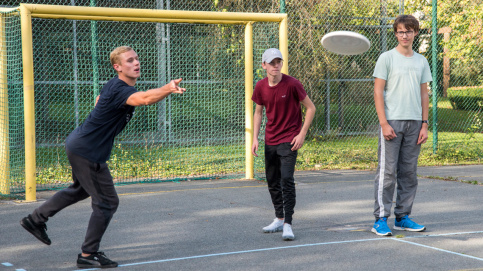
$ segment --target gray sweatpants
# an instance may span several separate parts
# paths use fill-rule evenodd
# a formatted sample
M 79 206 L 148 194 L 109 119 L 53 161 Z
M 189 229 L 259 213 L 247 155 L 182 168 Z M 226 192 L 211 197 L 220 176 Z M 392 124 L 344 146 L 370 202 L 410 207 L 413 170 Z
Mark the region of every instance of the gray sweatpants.
M 421 146 L 417 142 L 422 125 L 421 120 L 389 120 L 388 122 L 395 131 L 397 137 L 391 140 L 385 140 L 382 134 L 381 126 L 379 132 L 378 157 L 379 161 L 375 181 L 375 199 L 374 216 L 377 218 L 390 216 L 396 182 L 397 184 L 397 190 L 396 205 L 393 211 L 397 219 L 406 215 L 410 215 L 412 208 L 418 185 L 417 174 L 417 164 Z

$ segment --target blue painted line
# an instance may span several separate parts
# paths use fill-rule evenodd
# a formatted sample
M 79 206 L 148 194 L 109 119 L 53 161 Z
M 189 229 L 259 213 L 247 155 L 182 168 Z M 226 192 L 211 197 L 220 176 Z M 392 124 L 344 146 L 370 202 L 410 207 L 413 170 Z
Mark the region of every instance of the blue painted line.
M 10 267 L 14 265 L 12 264 L 7 262 L 3 262 L 5 263 L 2 263 L 2 265 Z

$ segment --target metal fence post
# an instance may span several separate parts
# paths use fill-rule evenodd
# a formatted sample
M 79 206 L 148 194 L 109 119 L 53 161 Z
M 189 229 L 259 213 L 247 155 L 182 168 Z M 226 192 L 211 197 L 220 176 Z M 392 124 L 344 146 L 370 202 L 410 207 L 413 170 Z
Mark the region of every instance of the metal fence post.
M 438 100 L 437 86 L 437 44 L 437 0 L 432 0 L 432 59 L 432 78 L 433 76 L 431 92 L 432 90 L 432 102 L 433 118 L 432 122 L 433 134 L 433 153 L 436 154 L 437 150 L 438 139 L 437 116 L 437 98 Z
M 94 97 L 93 101 L 95 105 L 95 102 L 96 98 L 99 94 L 99 75 L 98 54 L 97 50 L 98 48 L 97 25 L 97 21 L 91 21 L 91 41 L 92 45 L 91 49 L 91 53 L 93 64 L 93 91 Z M 90 4 L 91 8 L 96 6 L 96 0 L 91 0 Z

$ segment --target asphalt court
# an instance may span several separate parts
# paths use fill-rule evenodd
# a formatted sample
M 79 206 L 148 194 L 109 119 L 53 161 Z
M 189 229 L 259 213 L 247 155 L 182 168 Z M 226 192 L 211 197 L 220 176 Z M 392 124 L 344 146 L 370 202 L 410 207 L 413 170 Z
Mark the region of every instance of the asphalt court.
M 426 232 L 409 232 L 393 230 L 394 237 L 381 237 L 370 232 L 373 222 L 374 171 L 332 170 L 296 172 L 297 196 L 293 226 L 296 239 L 292 241 L 282 241 L 281 233 L 265 234 L 260 230 L 274 219 L 274 212 L 265 183 L 259 181 L 229 180 L 186 181 L 175 183 L 136 184 L 117 187 L 120 198 L 120 206 L 104 237 L 101 248 L 110 258 L 119 262 L 119 270 L 410 270 L 483 270 L 483 230 L 481 223 L 483 203 L 480 199 L 483 191 L 483 186 L 472 184 L 464 181 L 483 181 L 483 166 L 424 167 L 417 169 L 420 179 L 418 192 L 411 217 L 428 228 Z M 55 192 L 40 192 L 39 201 L 34 203 L 0 202 L 0 270 L 76 270 L 75 261 L 83 239 L 90 214 L 90 201 L 86 200 L 65 209 L 49 220 L 47 233 L 52 240 L 51 247 L 40 243 L 19 225 L 18 221 Z M 395 222 L 392 216 L 388 221 L 391 228 Z

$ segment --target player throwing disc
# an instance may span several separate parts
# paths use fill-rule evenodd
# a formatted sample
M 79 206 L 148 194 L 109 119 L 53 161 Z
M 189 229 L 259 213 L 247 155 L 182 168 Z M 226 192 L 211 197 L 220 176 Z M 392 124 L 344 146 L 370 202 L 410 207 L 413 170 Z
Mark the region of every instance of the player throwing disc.
M 332 52 L 337 54 L 344 55 L 358 55 L 363 53 L 367 51 L 370 47 L 370 42 L 365 36 L 355 32 L 349 31 L 335 31 L 327 34 L 322 37 L 321 42 L 323 47 Z

